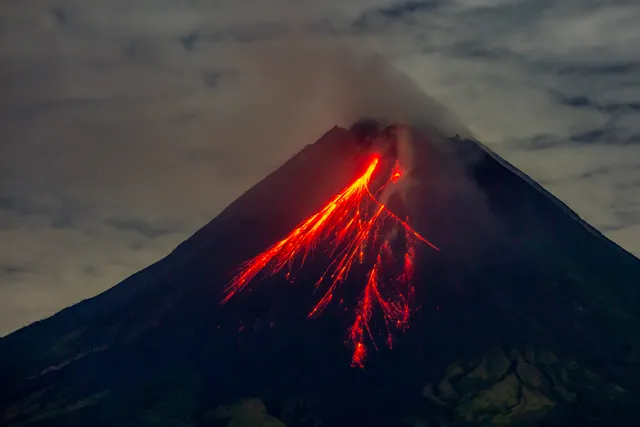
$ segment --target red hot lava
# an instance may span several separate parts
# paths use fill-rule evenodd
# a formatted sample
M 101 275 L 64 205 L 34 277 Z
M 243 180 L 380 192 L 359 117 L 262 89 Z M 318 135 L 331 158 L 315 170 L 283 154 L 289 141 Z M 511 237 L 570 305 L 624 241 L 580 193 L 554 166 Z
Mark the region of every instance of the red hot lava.
M 424 238 L 374 197 L 369 187 L 373 175 L 380 163 L 380 156 L 374 156 L 364 173 L 337 195 L 318 212 L 301 223 L 285 237 L 255 257 L 243 263 L 227 287 L 223 303 L 227 302 L 259 275 L 273 275 L 281 271 L 285 266 L 289 266 L 288 279 L 296 261 L 302 266 L 320 243 L 329 243 L 330 265 L 317 281 L 315 287 L 327 286 L 324 294 L 309 313 L 309 318 L 318 315 L 334 298 L 339 287 L 344 283 L 355 264 L 363 265 L 366 279 L 355 312 L 355 319 L 349 330 L 348 342 L 353 347 L 352 366 L 363 367 L 367 352 L 365 341 L 367 337 L 376 347 L 371 328 L 372 318 L 376 307 L 380 310 L 386 326 L 388 347 L 392 344 L 391 327 L 403 330 L 407 328 L 410 314 L 410 303 L 413 292 L 412 281 L 415 259 L 415 248 L 419 240 L 437 251 L 439 249 Z M 403 171 L 396 165 L 376 194 L 399 180 Z M 395 244 L 398 239 L 404 244 Z

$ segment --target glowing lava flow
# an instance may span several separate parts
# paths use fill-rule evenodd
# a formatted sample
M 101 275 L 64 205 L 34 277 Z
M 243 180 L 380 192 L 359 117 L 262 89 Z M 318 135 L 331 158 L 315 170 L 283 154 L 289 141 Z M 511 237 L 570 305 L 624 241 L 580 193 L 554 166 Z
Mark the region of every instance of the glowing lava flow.
M 309 317 L 318 315 L 333 299 L 337 288 L 345 281 L 356 262 L 365 266 L 374 254 L 373 263 L 366 275 L 367 280 L 356 310 L 356 318 L 349 331 L 349 341 L 354 347 L 351 365 L 362 367 L 366 355 L 365 336 L 369 337 L 375 346 L 371 325 L 374 307 L 380 307 L 388 335 L 387 343 L 391 346 L 391 326 L 401 329 L 407 328 L 410 311 L 410 301 L 413 290 L 411 284 L 415 253 L 415 241 L 419 240 L 438 250 L 434 246 L 379 202 L 369 190 L 371 179 L 380 161 L 379 157 L 374 157 L 364 173 L 329 202 L 324 208 L 301 223 L 285 237 L 255 257 L 247 261 L 240 266 L 236 275 L 228 285 L 223 302 L 227 302 L 260 274 L 273 275 L 289 265 L 288 279 L 295 261 L 299 258 L 301 266 L 321 241 L 331 243 L 330 265 L 316 283 L 316 289 L 328 281 L 328 286 L 323 296 L 311 311 Z M 404 252 L 401 257 L 395 257 L 390 240 L 396 229 L 402 229 Z M 376 194 L 401 177 L 401 171 L 396 165 L 386 182 Z M 393 229 L 383 232 L 388 219 L 393 222 Z M 400 272 L 396 277 L 389 277 L 389 273 L 398 270 L 398 263 Z

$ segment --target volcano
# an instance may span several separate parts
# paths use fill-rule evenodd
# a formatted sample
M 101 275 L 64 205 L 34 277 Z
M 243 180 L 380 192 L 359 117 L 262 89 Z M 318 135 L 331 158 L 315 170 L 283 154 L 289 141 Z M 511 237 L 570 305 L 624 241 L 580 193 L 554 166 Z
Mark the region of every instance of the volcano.
M 640 425 L 640 261 L 601 235 L 555 197 L 476 140 L 444 135 L 433 129 L 366 120 L 347 128 L 334 127 L 232 203 L 229 207 L 164 258 L 107 291 L 0 339 L 0 425 L 15 426 L 421 426 L 530 425 L 561 426 Z

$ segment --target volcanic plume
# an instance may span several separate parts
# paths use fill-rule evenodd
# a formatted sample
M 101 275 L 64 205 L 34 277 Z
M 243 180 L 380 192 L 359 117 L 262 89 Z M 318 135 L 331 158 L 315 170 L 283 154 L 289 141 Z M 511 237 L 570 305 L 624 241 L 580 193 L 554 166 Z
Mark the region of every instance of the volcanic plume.
M 244 263 L 228 286 L 224 302 L 228 301 L 260 274 L 274 275 L 288 266 L 287 279 L 291 278 L 298 263 L 301 269 L 306 259 L 313 255 L 314 250 L 323 243 L 328 244 L 329 265 L 314 285 L 317 290 L 325 285 L 324 294 L 310 312 L 309 317 L 317 316 L 334 299 L 339 288 L 350 275 L 355 264 L 361 264 L 358 273 L 363 283 L 363 290 L 354 311 L 354 320 L 349 331 L 349 340 L 353 348 L 352 366 L 362 367 L 366 353 L 365 336 L 369 337 L 375 344 L 370 325 L 374 309 L 380 309 L 386 326 L 388 346 L 392 345 L 391 327 L 402 329 L 407 328 L 411 310 L 410 304 L 413 290 L 412 282 L 417 242 L 421 242 L 438 251 L 435 246 L 414 230 L 408 223 L 408 218 L 402 220 L 385 205 L 376 199 L 376 195 L 393 192 L 393 188 L 402 178 L 402 169 L 397 160 L 392 168 L 382 168 L 382 154 L 374 153 L 371 157 L 364 172 L 330 201 L 318 212 L 302 222 L 285 237 L 258 255 Z M 377 173 L 380 185 L 372 192 L 372 184 Z M 393 240 L 403 240 L 399 246 Z

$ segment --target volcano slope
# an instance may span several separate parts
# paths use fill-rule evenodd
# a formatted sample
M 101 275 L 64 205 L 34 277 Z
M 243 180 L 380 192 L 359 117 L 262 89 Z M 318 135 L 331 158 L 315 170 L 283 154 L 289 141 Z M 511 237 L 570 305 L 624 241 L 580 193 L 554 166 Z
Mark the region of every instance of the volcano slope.
M 259 183 L 163 259 L 107 291 L 0 339 L 0 426 L 311 426 L 606 425 L 640 425 L 640 317 L 640 262 L 590 227 L 564 204 L 476 141 L 445 137 L 432 130 L 367 123 L 347 129 L 335 127 Z M 373 155 L 399 163 L 404 175 L 385 207 L 410 220 L 410 226 L 440 249 L 416 245 L 407 328 L 391 329 L 392 349 L 388 349 L 384 310 L 374 307 L 362 339 L 369 348 L 362 367 L 351 367 L 357 345 L 350 334 L 362 304 L 367 276 L 359 266 L 354 268 L 319 315 L 308 318 L 327 288 L 313 286 L 331 261 L 325 241 L 320 243 L 291 280 L 287 269 L 253 280 L 224 303 L 235 268 L 278 242 L 362 175 Z

